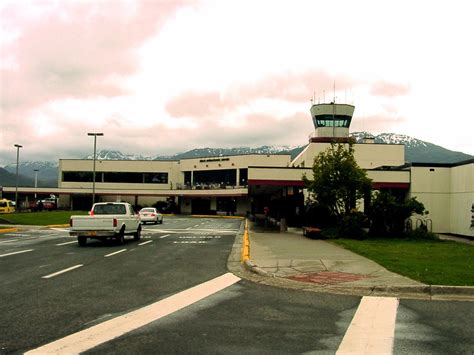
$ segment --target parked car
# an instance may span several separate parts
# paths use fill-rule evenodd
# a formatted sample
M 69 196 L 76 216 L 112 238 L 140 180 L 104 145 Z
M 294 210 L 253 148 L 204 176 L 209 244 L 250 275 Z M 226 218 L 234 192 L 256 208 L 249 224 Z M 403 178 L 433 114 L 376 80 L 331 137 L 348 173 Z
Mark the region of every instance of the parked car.
M 162 224 L 163 222 L 163 218 L 162 214 L 158 212 L 156 208 L 148 207 L 146 208 L 142 208 L 139 212 L 140 221 L 144 224 L 148 222 L 151 222 L 156 224 L 158 223 Z
M 0 199 L 0 213 L 11 213 L 15 212 L 15 204 L 13 201 L 5 199 Z
M 29 207 L 31 211 L 41 211 L 46 210 L 50 211 L 58 209 L 57 208 L 57 199 L 55 198 L 46 198 L 44 199 L 38 199 L 40 200 L 30 202 Z

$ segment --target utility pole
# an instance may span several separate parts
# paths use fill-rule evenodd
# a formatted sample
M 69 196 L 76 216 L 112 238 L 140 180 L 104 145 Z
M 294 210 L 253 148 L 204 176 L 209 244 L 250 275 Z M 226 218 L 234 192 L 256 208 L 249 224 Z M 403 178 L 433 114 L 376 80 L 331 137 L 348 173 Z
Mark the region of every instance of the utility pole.
M 18 210 L 18 193 L 19 175 L 19 149 L 23 147 L 23 146 L 18 144 L 14 144 L 14 148 L 15 146 L 17 150 L 16 169 L 16 180 L 15 199 L 15 209 Z
M 102 136 L 105 134 L 101 133 L 88 133 L 88 136 L 94 136 L 94 142 L 93 169 L 93 180 L 92 199 L 92 204 L 96 203 L 95 202 L 95 192 L 96 172 L 96 144 L 97 136 Z

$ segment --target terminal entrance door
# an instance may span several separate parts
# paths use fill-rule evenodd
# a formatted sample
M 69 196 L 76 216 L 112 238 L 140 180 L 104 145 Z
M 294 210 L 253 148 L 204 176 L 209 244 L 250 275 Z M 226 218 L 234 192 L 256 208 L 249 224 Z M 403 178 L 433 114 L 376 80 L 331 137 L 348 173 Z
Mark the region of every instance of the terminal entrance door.
M 211 202 L 210 198 L 193 198 L 191 202 L 191 212 L 192 214 L 196 214 L 209 215 L 211 212 Z

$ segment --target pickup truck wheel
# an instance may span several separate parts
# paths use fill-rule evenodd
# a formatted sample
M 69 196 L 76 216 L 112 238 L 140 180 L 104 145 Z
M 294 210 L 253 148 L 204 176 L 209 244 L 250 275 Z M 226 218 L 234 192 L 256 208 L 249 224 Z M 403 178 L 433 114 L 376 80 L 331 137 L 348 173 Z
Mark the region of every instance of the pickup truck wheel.
M 139 241 L 141 237 L 141 226 L 139 225 L 136 233 L 134 233 L 134 239 L 135 241 Z
M 123 227 L 118 234 L 117 233 L 116 240 L 117 244 L 122 245 L 124 242 L 124 234 L 125 232 Z
M 78 242 L 79 246 L 85 246 L 87 242 L 87 238 L 83 236 L 78 236 Z

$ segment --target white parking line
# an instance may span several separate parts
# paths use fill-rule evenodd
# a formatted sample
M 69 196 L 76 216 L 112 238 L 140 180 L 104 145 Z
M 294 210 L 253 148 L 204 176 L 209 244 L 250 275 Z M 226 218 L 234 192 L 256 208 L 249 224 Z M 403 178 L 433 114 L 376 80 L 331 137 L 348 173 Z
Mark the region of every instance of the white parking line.
M 26 250 L 14 252 L 0 255 L 0 259 L 1 257 L 5 257 L 7 256 L 19 254 L 33 251 L 35 249 L 28 249 L 30 250 Z
M 223 275 L 162 300 L 129 313 L 117 317 L 83 330 L 71 335 L 27 352 L 24 354 L 44 354 L 48 353 L 61 354 L 76 354 L 80 353 L 132 331 L 173 313 L 216 293 L 238 282 L 241 279 L 231 273 L 227 273 Z
M 77 243 L 77 241 L 70 241 L 68 242 L 67 242 L 56 244 L 56 246 L 61 246 L 70 244 L 75 243 Z
M 393 348 L 397 309 L 400 301 L 396 298 L 384 297 L 363 297 L 350 325 L 336 353 L 337 355 L 352 354 L 393 354 Z
M 170 234 L 166 234 L 168 235 L 164 235 L 159 238 L 162 239 L 170 236 Z
M 42 234 L 41 233 L 40 238 L 49 237 L 58 236 L 61 234 L 56 233 L 54 234 Z
M 13 240 L 1 241 L 0 244 L 10 243 L 11 242 L 19 241 L 19 239 L 11 239 Z
M 103 257 L 108 257 L 121 253 L 126 251 L 128 249 L 124 249 L 117 251 L 106 255 Z
M 83 264 L 80 264 L 73 266 L 69 268 L 59 271 L 55 273 L 44 276 L 41 278 L 48 279 L 56 276 L 67 272 L 81 267 L 83 266 Z
M 151 243 L 152 243 L 151 239 L 150 241 L 143 242 L 138 244 L 140 246 L 145 245 Z

